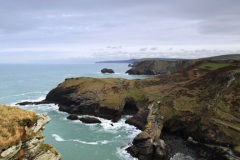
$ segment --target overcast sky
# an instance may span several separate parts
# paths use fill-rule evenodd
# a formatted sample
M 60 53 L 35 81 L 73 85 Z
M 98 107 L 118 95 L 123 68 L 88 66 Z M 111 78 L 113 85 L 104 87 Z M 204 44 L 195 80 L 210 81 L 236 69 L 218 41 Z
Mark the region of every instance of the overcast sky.
M 32 63 L 44 61 L 50 62 L 63 61 L 84 61 L 115 60 L 152 57 L 165 58 L 196 58 L 227 54 L 240 54 L 240 0 L 0 0 L 0 63 Z

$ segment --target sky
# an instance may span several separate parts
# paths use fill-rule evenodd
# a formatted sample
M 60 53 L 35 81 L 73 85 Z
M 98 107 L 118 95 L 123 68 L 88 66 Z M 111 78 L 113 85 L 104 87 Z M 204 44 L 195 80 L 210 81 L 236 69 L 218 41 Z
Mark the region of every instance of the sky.
M 51 63 L 62 62 L 68 63 L 90 62 L 104 60 L 120 60 L 136 58 L 187 58 L 191 59 L 228 54 L 240 54 L 240 0 L 0 0 L 0 63 L 37 63 L 46 62 Z

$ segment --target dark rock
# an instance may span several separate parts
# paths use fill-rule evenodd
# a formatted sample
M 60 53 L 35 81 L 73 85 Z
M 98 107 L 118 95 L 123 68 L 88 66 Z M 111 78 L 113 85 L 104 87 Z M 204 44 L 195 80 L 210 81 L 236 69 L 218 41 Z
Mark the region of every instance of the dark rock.
M 133 125 L 139 129 L 142 130 L 144 130 L 147 123 L 147 120 L 148 112 L 139 111 L 136 115 L 132 117 L 127 119 L 125 122 L 126 123 L 132 125 Z
M 111 69 L 109 69 L 105 68 L 100 71 L 103 73 L 113 73 L 115 72 Z
M 144 141 L 142 142 L 127 148 L 127 152 L 131 154 L 131 156 L 136 157 L 141 160 L 148 160 L 153 159 L 154 151 L 154 147 L 151 141 L 151 139 L 146 140 L 148 141 Z
M 128 67 L 133 67 L 133 64 L 128 64 Z
M 51 103 L 45 100 L 37 102 L 31 102 L 27 101 L 18 103 L 15 105 L 36 105 L 43 104 L 47 104 Z
M 90 117 L 85 117 L 87 118 L 80 118 L 79 120 L 85 123 L 101 123 L 101 121 L 99 119 Z
M 135 137 L 133 141 L 133 143 L 134 145 L 139 143 L 143 143 L 142 142 L 147 140 L 151 138 L 149 134 L 146 132 L 144 131 L 142 132 Z
M 78 118 L 79 117 L 75 114 L 72 114 L 68 116 L 67 119 L 73 120 L 77 120 Z
M 217 159 L 221 160 L 236 159 L 234 158 L 238 159 L 232 152 L 232 150 L 226 147 L 222 147 L 217 145 L 211 145 L 195 141 L 192 139 L 188 139 L 188 143 L 191 148 L 195 150 L 198 156 L 201 157 L 208 159 Z
M 190 66 L 191 64 L 190 62 L 186 60 L 172 61 L 154 60 L 151 60 L 147 61 L 142 61 L 138 63 L 131 69 L 126 72 L 127 73 L 131 75 L 150 75 L 165 74 L 169 73 L 182 69 L 182 68 Z

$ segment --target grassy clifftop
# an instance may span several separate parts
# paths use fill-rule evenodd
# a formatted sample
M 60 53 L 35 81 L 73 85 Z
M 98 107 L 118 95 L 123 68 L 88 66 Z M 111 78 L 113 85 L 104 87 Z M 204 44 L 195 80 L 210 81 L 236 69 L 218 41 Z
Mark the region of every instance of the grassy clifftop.
M 23 110 L 17 107 L 12 107 L 4 105 L 0 105 L 0 148 L 1 150 L 6 149 L 10 147 L 19 143 L 22 138 L 23 140 L 24 134 L 24 126 L 26 126 L 28 122 L 29 124 L 30 126 L 30 123 L 35 121 L 39 118 L 36 115 L 35 111 L 31 111 Z M 32 133 L 28 132 L 27 131 L 27 136 L 31 136 Z
M 61 155 L 56 151 L 54 147 L 48 144 L 43 143 L 46 138 L 41 134 L 44 129 L 44 126 L 51 120 L 46 113 L 40 114 L 41 115 L 36 115 L 35 111 L 23 110 L 17 107 L 13 107 L 4 105 L 0 105 L 0 159 L 42 159 L 60 159 Z
M 145 110 L 149 104 L 153 104 L 152 112 L 158 117 L 163 116 L 165 123 L 172 132 L 184 131 L 187 136 L 191 136 L 197 140 L 209 142 L 223 143 L 227 143 L 240 146 L 240 66 L 238 61 L 233 62 L 214 60 L 210 61 L 199 61 L 188 67 L 173 73 L 141 80 L 140 79 L 130 80 L 117 78 L 117 79 L 108 78 L 104 79 L 82 77 L 84 78 L 77 78 L 67 79 L 56 88 L 74 88 L 76 92 L 88 94 L 92 97 L 97 97 L 104 100 L 100 102 L 100 106 L 106 106 L 113 109 L 118 109 L 123 106 L 124 99 L 132 97 L 136 104 L 141 110 Z

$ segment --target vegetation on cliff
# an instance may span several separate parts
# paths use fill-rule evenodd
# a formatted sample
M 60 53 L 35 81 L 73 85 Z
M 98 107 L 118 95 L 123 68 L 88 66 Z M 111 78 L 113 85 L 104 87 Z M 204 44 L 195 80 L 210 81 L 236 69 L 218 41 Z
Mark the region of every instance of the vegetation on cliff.
M 74 97 L 77 102 L 86 106 L 94 104 L 98 104 L 102 107 L 106 107 L 110 109 L 123 111 L 126 105 L 137 106 L 140 111 L 148 110 L 147 106 L 153 103 L 152 114 L 156 117 L 162 117 L 163 121 L 163 129 L 172 132 L 179 132 L 187 137 L 190 136 L 197 140 L 202 142 L 234 147 L 238 150 L 240 143 L 240 111 L 239 107 L 240 103 L 240 67 L 238 61 L 230 61 L 208 60 L 206 61 L 196 61 L 191 65 L 173 73 L 141 80 L 139 79 L 132 80 L 107 78 L 105 79 L 84 77 L 67 79 L 56 88 L 51 91 L 45 100 L 60 103 L 63 98 L 69 102 Z M 60 93 L 66 93 L 61 98 Z M 81 100 L 85 95 L 85 98 L 82 102 Z M 85 100 L 87 95 L 88 101 Z
M 23 136 L 27 136 L 31 136 L 32 133 L 28 132 L 24 135 L 24 127 L 29 124 L 34 123 L 33 119 L 34 120 L 38 119 L 37 118 L 35 111 L 31 111 L 23 110 L 17 107 L 12 107 L 4 105 L 0 105 L 0 147 L 1 151 L 19 143 L 22 138 L 23 140 Z
M 46 113 L 44 114 L 36 115 L 35 111 L 31 110 L 23 110 L 17 107 L 13 107 L 4 105 L 0 105 L 0 159 L 6 160 L 9 159 L 41 159 L 41 157 L 48 159 L 55 158 L 56 160 L 61 158 L 61 155 L 56 151 L 54 147 L 48 144 L 43 143 L 46 138 L 41 134 L 44 129 L 46 124 L 51 120 Z
M 136 64 L 133 65 L 135 66 L 126 72 L 127 73 L 131 75 L 156 75 L 161 74 L 161 75 L 173 72 L 189 66 L 194 64 L 194 63 L 198 61 L 199 60 L 183 60 L 173 61 L 155 60 L 150 60 L 146 61 L 142 61 Z

